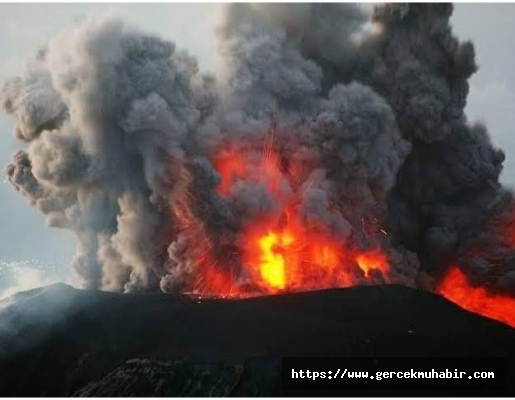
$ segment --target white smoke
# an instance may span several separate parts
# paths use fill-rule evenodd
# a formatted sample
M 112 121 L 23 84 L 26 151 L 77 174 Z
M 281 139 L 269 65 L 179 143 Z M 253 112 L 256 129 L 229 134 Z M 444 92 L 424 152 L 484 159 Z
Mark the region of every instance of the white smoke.
M 58 274 L 47 266 L 39 264 L 35 261 L 24 261 L 8 262 L 0 261 L 0 274 L 2 282 L 0 289 L 0 300 L 3 300 L 19 292 L 44 286 L 63 281 L 63 277 Z M 68 284 L 72 283 L 72 278 L 65 278 Z

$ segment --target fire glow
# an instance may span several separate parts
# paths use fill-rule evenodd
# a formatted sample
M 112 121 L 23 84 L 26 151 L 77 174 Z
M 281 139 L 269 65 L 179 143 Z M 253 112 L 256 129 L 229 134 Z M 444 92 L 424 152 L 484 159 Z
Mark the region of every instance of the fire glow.
M 458 266 L 451 266 L 436 290 L 443 296 L 467 310 L 505 323 L 515 328 L 515 299 L 511 297 L 498 294 L 491 294 L 485 289 L 481 287 L 473 287 Z
M 258 242 L 262 256 L 259 259 L 258 266 L 262 280 L 268 284 L 272 288 L 284 289 L 286 282 L 285 272 L 286 266 L 286 262 L 284 254 L 291 246 L 295 240 L 291 234 L 285 233 L 277 234 L 273 232 L 270 232 L 258 239 Z
M 269 294 L 336 287 L 348 287 L 362 284 L 391 283 L 389 261 L 386 252 L 379 247 L 360 248 L 355 244 L 340 241 L 324 229 L 315 229 L 303 220 L 298 210 L 302 187 L 309 184 L 308 172 L 314 169 L 313 165 L 305 165 L 301 162 L 282 162 L 270 139 L 261 146 L 234 146 L 230 144 L 213 156 L 214 165 L 220 176 L 217 194 L 229 200 L 239 185 L 249 182 L 253 185 L 260 185 L 281 206 L 275 211 L 251 220 L 243 227 L 237 246 L 238 268 L 218 268 L 225 260 L 218 260 L 211 252 L 211 247 L 203 225 L 189 210 L 192 199 L 185 195 L 190 176 L 184 170 L 184 187 L 178 186 L 181 193 L 175 195 L 174 214 L 184 226 L 190 240 L 196 243 L 196 255 L 192 262 L 201 272 L 189 288 L 193 292 L 228 298 L 262 294 Z M 497 294 L 491 294 L 483 288 L 472 287 L 459 268 L 452 266 L 437 288 L 438 293 L 468 310 L 507 323 L 515 328 L 515 299 Z M 387 234 L 380 226 L 377 231 Z
M 252 219 L 244 225 L 237 244 L 239 268 L 220 269 L 215 267 L 218 262 L 208 255 L 210 246 L 204 246 L 205 250 L 198 250 L 203 255 L 192 262 L 202 270 L 203 281 L 197 281 L 190 287 L 191 291 L 223 295 L 231 294 L 235 295 L 259 293 L 263 294 L 337 287 L 345 287 L 376 282 L 377 277 L 382 282 L 388 282 L 389 265 L 386 254 L 378 247 L 361 249 L 355 244 L 346 243 L 315 221 L 306 222 L 299 213 L 299 200 L 302 188 L 310 184 L 305 171 L 313 171 L 312 167 L 288 160 L 286 169 L 270 140 L 257 148 L 239 148 L 229 144 L 213 157 L 214 165 L 220 176 L 219 195 L 231 200 L 232 191 L 240 185 L 250 181 L 252 185 L 260 185 L 278 206 L 273 212 L 269 212 Z M 198 240 L 202 235 L 199 221 L 192 224 L 189 218 L 183 225 L 196 227 L 190 236 Z M 182 216 L 192 214 L 181 212 Z
M 249 269 L 253 281 L 258 282 L 261 288 L 268 292 L 291 291 L 331 287 L 346 287 L 361 283 L 352 269 L 360 268 L 361 278 L 367 281 L 372 281 L 372 270 L 379 270 L 387 281 L 388 265 L 386 256 L 378 249 L 360 252 L 351 250 L 327 238 L 323 239 L 317 238 L 308 231 L 298 227 L 289 226 L 285 229 L 251 233 L 244 238 L 248 240 L 243 259 L 244 263 Z

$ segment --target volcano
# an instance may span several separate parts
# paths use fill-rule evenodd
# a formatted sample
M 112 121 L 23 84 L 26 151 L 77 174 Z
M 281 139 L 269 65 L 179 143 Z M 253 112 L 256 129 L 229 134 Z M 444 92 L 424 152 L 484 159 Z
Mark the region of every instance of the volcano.
M 224 6 L 217 34 L 222 61 L 220 71 L 200 71 L 194 56 L 170 40 L 145 32 L 113 14 L 77 21 L 42 48 L 0 90 L 0 107 L 14 119 L 16 137 L 26 144 L 6 166 L 7 181 L 55 227 L 71 231 L 76 239 L 76 252 L 70 263 L 83 291 L 60 285 L 18 294 L 2 305 L 0 328 L 1 395 L 234 395 L 281 394 L 279 376 L 281 356 L 495 356 L 514 358 L 515 309 L 515 196 L 500 180 L 505 154 L 492 144 L 487 127 L 466 118 L 469 78 L 478 70 L 474 46 L 453 34 L 450 4 L 385 4 L 366 9 L 354 4 L 235 4 Z
M 196 396 L 238 396 L 281 395 L 281 356 L 342 356 L 346 357 L 423 356 L 496 356 L 506 358 L 507 387 L 501 394 L 515 395 L 515 330 L 501 323 L 467 312 L 439 296 L 426 292 L 394 285 L 366 286 L 267 296 L 244 299 L 206 299 L 196 296 L 161 294 L 119 294 L 75 289 L 62 283 L 17 294 L 2 303 L 0 334 L 0 395 L 5 396 Z

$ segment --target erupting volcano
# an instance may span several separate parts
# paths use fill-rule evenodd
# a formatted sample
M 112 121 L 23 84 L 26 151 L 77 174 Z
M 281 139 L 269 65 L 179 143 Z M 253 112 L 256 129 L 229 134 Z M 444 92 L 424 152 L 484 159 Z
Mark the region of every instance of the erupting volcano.
M 468 80 L 477 69 L 473 44 L 456 39 L 449 23 L 453 8 L 448 4 L 400 4 L 375 6 L 373 11 L 351 4 L 232 4 L 225 8 L 224 18 L 217 32 L 225 65 L 215 76 L 201 74 L 193 57 L 166 40 L 150 35 L 113 16 L 82 21 L 59 35 L 33 57 L 22 74 L 7 81 L 0 95 L 1 105 L 16 121 L 15 135 L 29 146 L 15 155 L 6 170 L 8 181 L 47 217 L 49 225 L 74 231 L 78 247 L 71 265 L 86 287 L 119 292 L 151 291 L 190 292 L 220 296 L 273 294 L 353 285 L 396 284 L 437 292 L 471 310 L 514 325 L 515 278 L 514 203 L 512 193 L 498 183 L 505 154 L 492 146 L 485 126 L 468 122 L 464 110 L 469 89 Z

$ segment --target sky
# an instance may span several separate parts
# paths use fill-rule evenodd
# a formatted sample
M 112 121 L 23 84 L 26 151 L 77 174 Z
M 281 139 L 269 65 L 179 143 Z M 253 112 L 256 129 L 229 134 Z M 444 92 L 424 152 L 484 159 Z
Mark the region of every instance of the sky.
M 218 55 L 216 37 L 214 33 L 220 13 L 221 6 L 217 4 L 95 4 L 40 4 L 0 4 L 0 83 L 22 70 L 25 60 L 64 28 L 79 18 L 111 12 L 121 14 L 145 31 L 157 34 L 176 43 L 179 48 L 186 49 L 197 58 L 201 71 L 215 73 L 220 69 L 221 60 Z M 507 186 L 515 187 L 515 74 L 512 69 L 515 64 L 515 41 L 512 37 L 515 17 L 515 4 L 475 4 L 460 3 L 456 4 L 452 21 L 455 33 L 462 40 L 470 39 L 474 42 L 479 71 L 470 81 L 471 85 L 466 112 L 470 121 L 483 121 L 488 127 L 494 144 L 505 151 L 507 158 L 501 179 Z M 43 216 L 29 206 L 25 199 L 8 184 L 3 176 L 0 180 L 0 298 L 14 291 L 69 278 L 68 264 L 74 254 L 74 238 L 68 231 L 45 227 Z M 13 120 L 0 111 L 0 166 L 2 170 L 16 150 L 23 149 L 23 145 L 12 136 Z

